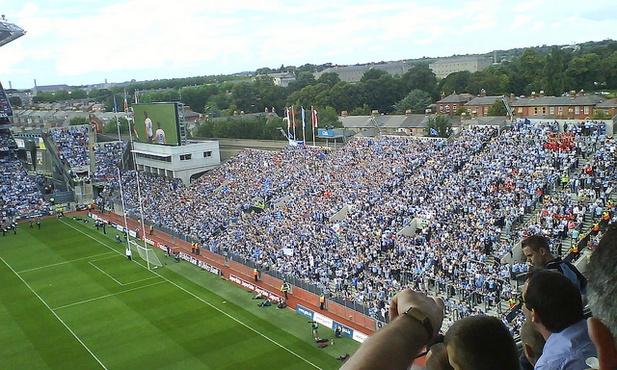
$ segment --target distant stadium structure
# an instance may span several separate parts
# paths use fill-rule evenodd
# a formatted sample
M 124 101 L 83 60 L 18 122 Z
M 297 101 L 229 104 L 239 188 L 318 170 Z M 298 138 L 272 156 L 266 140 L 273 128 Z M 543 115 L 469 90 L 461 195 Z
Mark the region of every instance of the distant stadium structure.
M 26 34 L 25 30 L 12 23 L 9 23 L 5 17 L 5 15 L 0 15 L 0 47 L 5 45 Z

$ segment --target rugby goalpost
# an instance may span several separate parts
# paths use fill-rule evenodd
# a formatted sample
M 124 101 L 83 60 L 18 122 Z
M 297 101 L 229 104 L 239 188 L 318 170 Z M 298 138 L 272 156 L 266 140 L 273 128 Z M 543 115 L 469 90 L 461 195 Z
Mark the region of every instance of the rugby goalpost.
M 155 253 L 154 249 L 139 244 L 130 239 L 129 244 L 136 249 L 140 257 L 150 265 L 153 265 L 155 269 L 163 265 L 158 257 Z
M 141 231 L 143 238 L 143 245 L 129 239 L 128 234 L 126 235 L 127 248 L 135 248 L 142 260 L 146 261 L 147 269 L 150 270 L 152 265 L 154 269 L 163 266 L 163 265 L 153 249 L 149 247 L 145 239 L 146 233 L 143 212 L 143 202 L 141 194 L 139 173 L 136 169 L 137 189 L 138 200 L 139 204 Z M 122 178 L 122 174 L 120 170 L 120 165 L 117 168 L 118 173 L 120 196 L 122 204 L 123 217 L 125 230 L 129 230 L 127 220 L 123 190 Z M 129 109 L 125 91 L 124 104 L 124 108 L 126 117 L 129 123 L 129 140 L 128 145 L 132 147 L 133 139 L 131 125 L 133 118 L 131 109 Z M 118 132 L 118 140 L 122 141 L 120 129 L 120 125 L 118 122 L 118 112 L 116 100 L 114 95 L 114 111 Z M 133 159 L 136 163 L 135 153 L 133 151 Z M 122 160 L 121 164 L 123 167 L 124 163 Z

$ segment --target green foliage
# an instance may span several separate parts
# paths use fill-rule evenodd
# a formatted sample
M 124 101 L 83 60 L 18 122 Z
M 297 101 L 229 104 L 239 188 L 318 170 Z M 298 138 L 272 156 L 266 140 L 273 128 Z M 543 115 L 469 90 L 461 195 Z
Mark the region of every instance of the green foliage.
M 337 74 L 333 72 L 327 72 L 329 73 L 324 73 L 317 79 L 317 83 L 322 83 L 327 85 L 331 88 L 341 81 L 341 80 Z
M 485 91 L 487 95 L 497 95 L 508 94 L 510 91 L 510 83 L 508 75 L 496 68 L 488 67 L 487 69 L 473 73 L 470 77 L 467 87 L 465 91 L 477 95 L 483 90 Z
M 385 71 L 375 69 L 371 69 L 365 73 L 361 80 L 360 85 L 367 93 L 364 95 L 366 104 L 370 106 L 372 110 L 377 110 L 381 113 L 388 114 L 394 110 L 394 102 L 395 102 L 403 98 L 403 90 L 401 80 L 393 77 Z
M 428 64 L 424 63 L 420 63 L 401 76 L 402 87 L 403 91 L 421 90 L 429 94 L 432 99 L 437 100 L 439 96 L 437 92 L 437 80 L 433 71 L 429 69 Z
M 349 111 L 349 115 L 356 116 L 367 116 L 371 114 L 371 110 L 369 106 L 366 104 L 362 105 L 364 106 L 358 107 L 357 107 Z
M 69 125 L 82 125 L 88 123 L 88 118 L 84 116 L 85 117 L 74 117 L 69 120 Z
M 543 72 L 542 84 L 545 88 L 544 90 L 546 95 L 553 96 L 559 96 L 565 91 L 572 89 L 574 87 L 570 80 L 567 77 L 565 71 L 569 58 L 569 54 L 565 54 L 563 50 L 556 46 L 553 46 L 549 55 L 546 57 Z
M 455 116 L 460 116 L 464 113 L 467 114 L 468 109 L 464 106 L 462 105 L 458 107 L 454 113 Z
M 466 92 L 467 86 L 471 78 L 471 72 L 466 71 L 462 71 L 449 74 L 449 75 L 440 81 L 439 86 L 439 91 L 447 96 L 455 92 L 458 93 Z
M 595 110 L 593 115 L 592 118 L 594 120 L 607 120 L 612 118 L 611 114 L 603 112 L 604 111 L 599 110 Z
M 507 112 L 507 111 L 503 102 L 501 99 L 497 99 L 491 106 L 488 111 L 488 115 L 491 116 L 506 116 Z
M 411 110 L 411 113 L 418 114 L 423 114 L 425 110 L 432 102 L 431 97 L 429 93 L 418 89 L 411 90 L 406 97 L 394 104 L 394 112 L 397 114 L 405 114 L 407 110 Z
M 483 90 L 489 95 L 529 95 L 533 92 L 558 96 L 567 90 L 608 91 L 617 89 L 617 42 L 610 40 L 599 42 L 581 43 L 579 51 L 548 46 L 507 50 L 500 53 L 501 63 L 474 73 L 464 71 L 453 73 L 438 81 L 426 61 L 416 62 L 410 70 L 400 76 L 393 76 L 383 70 L 371 68 L 366 71 L 358 83 L 348 83 L 341 80 L 335 72 L 324 73 L 316 80 L 313 74 L 330 66 L 306 64 L 299 67 L 282 65 L 278 68 L 263 67 L 257 70 L 256 77 L 247 75 L 207 76 L 139 82 L 107 89 L 92 89 L 88 94 L 88 100 L 103 102 L 107 111 L 112 111 L 114 94 L 120 108 L 125 90 L 131 102 L 136 90 L 140 91 L 140 102 L 181 101 L 199 113 L 211 112 L 214 117 L 231 116 L 236 112 L 257 113 L 274 109 L 281 114 L 286 106 L 331 107 L 338 113 L 345 111 L 352 115 L 368 115 L 373 109 L 385 114 L 396 113 L 402 114 L 407 108 L 422 114 L 423 98 L 415 97 L 415 102 L 410 102 L 410 92 L 417 90 L 427 93 L 432 103 L 440 99 L 440 94 L 464 93 L 478 94 Z M 40 92 L 33 98 L 34 102 L 56 102 L 84 97 L 85 90 L 76 87 L 69 93 L 61 90 L 53 93 Z M 288 87 L 276 86 L 267 73 L 290 72 L 297 78 Z M 13 106 L 20 106 L 20 102 L 11 97 Z
M 217 119 L 213 121 L 207 121 L 199 125 L 195 134 L 197 137 L 220 138 L 256 139 L 259 140 L 275 140 L 282 139 L 277 127 L 283 127 L 283 120 L 280 118 L 268 118 L 265 114 L 257 117 L 231 117 L 223 119 Z
M 110 121 L 103 127 L 103 132 L 106 133 L 113 134 L 117 134 L 118 130 L 118 127 L 115 119 Z M 128 134 L 128 122 L 126 118 L 123 117 L 117 118 L 120 125 L 120 130 L 121 134 Z
M 439 137 L 446 138 L 452 135 L 453 132 L 452 125 L 448 116 L 443 114 L 439 114 L 428 118 L 427 126 L 425 132 L 426 136 L 435 136 L 431 134 L 431 129 L 435 130 Z

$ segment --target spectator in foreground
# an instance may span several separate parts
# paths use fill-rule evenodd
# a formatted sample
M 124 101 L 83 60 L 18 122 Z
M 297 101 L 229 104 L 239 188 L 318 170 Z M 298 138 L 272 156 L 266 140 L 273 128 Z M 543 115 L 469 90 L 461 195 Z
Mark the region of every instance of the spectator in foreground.
M 581 295 L 585 295 L 587 280 L 574 265 L 569 262 L 563 260 L 559 257 L 555 257 L 551 254 L 549 245 L 547 239 L 541 235 L 533 235 L 521 241 L 522 250 L 527 259 L 527 262 L 537 269 L 544 269 L 555 270 L 563 274 L 577 286 Z
M 608 229 L 590 258 L 589 271 L 589 302 L 594 316 L 588 320 L 588 326 L 589 334 L 597 349 L 599 364 L 599 370 L 610 370 L 617 369 L 617 305 L 616 301 L 617 293 L 617 225 L 613 224 Z
M 522 343 L 523 351 L 525 356 L 532 368 L 533 368 L 542 354 L 545 343 L 546 342 L 543 336 L 536 330 L 531 322 L 525 321 L 522 326 L 520 334 L 520 338 Z
M 455 322 L 446 333 L 444 341 L 449 362 L 454 370 L 520 370 L 520 365 L 517 347 L 507 327 L 498 319 L 491 316 L 478 315 L 464 318 Z
M 596 350 L 589 337 L 583 313 L 582 299 L 578 289 L 571 280 L 562 274 L 549 270 L 540 270 L 533 273 L 524 285 L 522 300 L 523 311 L 526 318 L 543 337 L 546 341 L 542 354 L 535 365 L 534 370 L 558 369 L 567 370 L 578 370 L 587 368 L 586 362 L 588 358 L 596 356 Z
M 369 337 L 349 360 L 345 363 L 341 369 L 405 369 L 409 368 L 418 353 L 438 332 L 443 320 L 444 305 L 442 299 L 429 297 L 421 293 L 407 289 L 398 293 L 392 300 L 390 307 L 390 323 Z

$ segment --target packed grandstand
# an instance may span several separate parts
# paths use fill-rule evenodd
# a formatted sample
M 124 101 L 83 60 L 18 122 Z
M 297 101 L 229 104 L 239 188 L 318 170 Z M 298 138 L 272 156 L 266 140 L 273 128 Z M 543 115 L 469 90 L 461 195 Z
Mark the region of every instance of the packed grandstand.
M 517 274 L 527 270 L 521 254 L 513 249 L 525 236 L 541 233 L 549 238 L 554 253 L 574 260 L 587 248 L 592 248 L 602 234 L 597 225 L 616 219 L 612 202 L 616 140 L 606 134 L 604 125 L 594 124 L 590 130 L 571 124 L 564 133 L 558 122 L 519 120 L 506 129 L 484 126 L 463 128 L 450 140 L 395 136 L 359 137 L 337 150 L 320 147 L 289 147 L 278 152 L 247 149 L 187 186 L 178 180 L 120 168 L 127 142 L 95 143 L 95 171 L 87 180 L 104 185 L 94 202 L 105 210 L 122 203 L 129 215 L 181 239 L 197 243 L 201 248 L 224 255 L 298 286 L 312 286 L 312 290 L 386 323 L 389 299 L 403 287 L 439 293 L 446 299 L 449 315 L 445 325 L 464 316 L 486 312 L 501 316 L 515 334 L 519 329 L 521 319 L 507 309 L 518 292 Z M 53 211 L 44 176 L 25 170 L 12 145 L 11 136 L 3 131 L 0 155 L 2 174 L 0 181 L 1 209 L 4 225 Z M 88 126 L 49 129 L 44 135 L 52 139 L 62 162 L 72 169 L 90 165 Z

